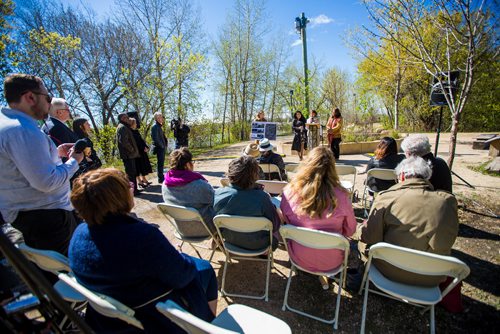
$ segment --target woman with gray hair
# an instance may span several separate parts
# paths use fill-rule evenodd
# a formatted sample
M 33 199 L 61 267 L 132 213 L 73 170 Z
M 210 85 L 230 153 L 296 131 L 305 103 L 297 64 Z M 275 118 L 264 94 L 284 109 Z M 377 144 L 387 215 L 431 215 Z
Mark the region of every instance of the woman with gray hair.
M 423 159 L 417 156 L 412 156 L 402 161 L 396 168 L 396 173 L 401 182 L 411 178 L 418 178 L 426 180 L 430 179 L 432 175 L 432 169 L 429 163 Z
M 429 181 L 433 186 L 435 190 L 445 190 L 452 193 L 452 181 L 450 169 L 447 164 L 443 159 L 434 156 L 431 152 L 431 145 L 427 136 L 422 134 L 414 134 L 416 135 L 411 135 L 405 138 L 401 144 L 401 147 L 407 158 L 413 156 L 421 157 L 429 163 L 430 163 L 432 170 L 432 175 Z

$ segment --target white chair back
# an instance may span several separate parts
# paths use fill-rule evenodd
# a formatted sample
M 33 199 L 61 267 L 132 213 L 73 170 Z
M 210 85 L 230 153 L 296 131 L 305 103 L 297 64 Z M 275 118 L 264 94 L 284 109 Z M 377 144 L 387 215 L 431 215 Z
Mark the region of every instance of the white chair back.
M 285 225 L 280 228 L 280 233 L 284 240 L 292 240 L 297 242 L 306 247 L 317 249 L 334 249 L 349 250 L 349 243 L 347 239 L 340 234 L 316 230 L 308 228 L 294 226 L 292 225 Z
M 173 301 L 167 300 L 169 301 L 157 303 L 156 307 L 158 311 L 167 317 L 173 322 L 190 334 L 236 334 L 237 332 L 232 331 L 221 328 L 205 321 L 193 315 L 185 310 Z
M 390 181 L 388 180 L 391 180 L 398 181 L 397 174 L 396 176 L 395 170 L 391 169 L 375 168 L 371 169 L 367 172 L 367 178 L 369 177 L 373 177 L 377 179 Z
M 398 246 L 387 243 L 381 242 L 370 247 L 369 254 L 369 260 L 373 258 L 381 259 L 401 269 L 406 271 L 423 275 L 438 276 L 450 276 L 461 280 L 468 276 L 470 269 L 465 263 L 453 257 L 435 254 Z
M 241 216 L 221 214 L 214 217 L 214 223 L 218 230 L 221 228 L 225 228 L 237 232 L 249 233 L 264 230 L 272 231 L 272 222 L 268 219 L 264 217 L 257 217 Z
M 157 206 L 160 211 L 166 216 L 169 221 L 180 234 L 181 236 L 190 234 L 189 233 L 186 225 L 190 225 L 192 230 L 193 224 L 196 231 L 199 231 L 200 235 L 196 237 L 201 237 L 206 236 L 207 238 L 211 236 L 211 234 L 209 230 L 206 226 L 203 219 L 197 210 L 194 208 L 178 205 L 167 203 L 159 203 Z M 173 219 L 168 219 L 170 217 Z
M 43 270 L 53 273 L 57 275 L 61 272 L 72 272 L 69 266 L 69 262 L 67 257 L 55 251 L 51 250 L 43 250 L 37 249 L 30 247 L 23 243 L 18 245 L 19 250 L 31 261 L 35 263 L 39 267 Z
M 270 194 L 277 195 L 281 195 L 285 186 L 289 183 L 285 181 L 260 180 L 257 181 L 258 184 L 262 184 L 264 187 L 264 191 Z
M 341 180 L 341 185 L 349 191 L 351 195 L 351 202 L 353 197 L 355 184 L 356 180 L 357 172 L 356 168 L 353 166 L 348 165 L 336 164 L 335 166 L 338 176 L 342 178 L 342 176 L 352 175 L 352 180 Z
M 274 164 L 262 163 L 259 164 L 259 165 L 262 169 L 264 173 L 270 177 L 270 173 L 277 173 L 279 176 L 280 181 L 282 181 L 282 179 L 280 171 L 278 166 Z
M 92 291 L 77 282 L 75 278 L 61 272 L 58 276 L 60 280 L 61 280 L 70 286 L 84 296 L 92 306 L 94 310 L 105 316 L 113 318 L 117 318 L 140 329 L 144 329 L 141 322 L 134 317 L 135 311 L 122 303 L 108 296 L 98 293 Z

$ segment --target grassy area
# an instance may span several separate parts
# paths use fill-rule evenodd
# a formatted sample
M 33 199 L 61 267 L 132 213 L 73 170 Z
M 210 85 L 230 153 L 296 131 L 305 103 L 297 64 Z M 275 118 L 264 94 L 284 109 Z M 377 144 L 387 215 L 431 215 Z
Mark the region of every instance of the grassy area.
M 485 168 L 493 161 L 491 160 L 489 160 L 483 163 L 478 166 L 473 166 L 471 165 L 467 166 L 468 168 L 472 170 L 480 173 L 484 175 L 487 175 L 496 177 L 500 177 L 500 173 L 496 172 L 489 171 Z

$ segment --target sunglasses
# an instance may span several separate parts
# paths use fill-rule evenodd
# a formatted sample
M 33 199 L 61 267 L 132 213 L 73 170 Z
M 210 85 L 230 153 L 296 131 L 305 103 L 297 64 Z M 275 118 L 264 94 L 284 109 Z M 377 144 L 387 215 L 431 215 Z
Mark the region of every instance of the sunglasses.
M 51 103 L 52 99 L 53 98 L 51 94 L 47 94 L 39 92 L 31 91 L 26 91 L 21 94 L 21 95 L 26 94 L 24 93 L 30 92 L 36 95 L 40 95 L 45 96 L 47 102 L 50 103 Z

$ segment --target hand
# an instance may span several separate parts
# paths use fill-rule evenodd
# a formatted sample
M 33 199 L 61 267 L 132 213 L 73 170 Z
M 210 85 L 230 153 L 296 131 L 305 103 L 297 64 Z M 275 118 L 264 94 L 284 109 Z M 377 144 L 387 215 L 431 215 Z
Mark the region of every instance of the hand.
M 66 144 L 62 144 L 57 147 L 58 155 L 61 158 L 68 158 L 70 149 L 72 149 L 74 145 L 73 143 L 64 143 Z
M 144 149 L 144 153 L 145 151 L 147 153 L 149 150 L 148 146 L 147 148 L 146 146 Z
M 79 163 L 83 160 L 84 156 L 85 155 L 81 152 L 77 153 L 77 151 L 76 153 L 72 147 L 69 151 L 68 157 L 70 158 L 74 158 Z

